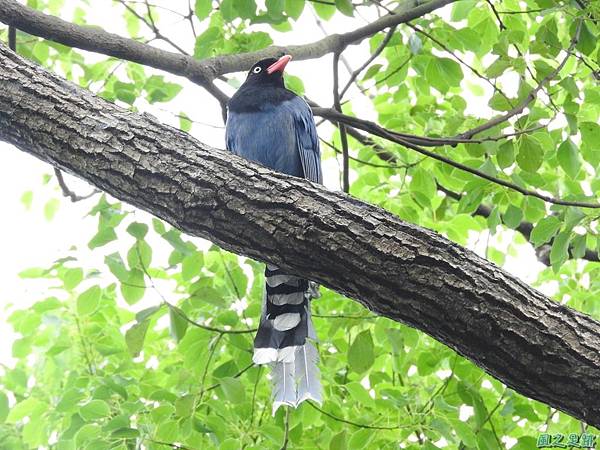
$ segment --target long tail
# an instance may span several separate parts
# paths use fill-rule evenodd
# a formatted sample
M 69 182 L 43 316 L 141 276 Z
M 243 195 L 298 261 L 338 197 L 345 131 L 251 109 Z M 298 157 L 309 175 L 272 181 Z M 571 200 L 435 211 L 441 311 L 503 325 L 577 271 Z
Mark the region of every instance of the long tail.
M 277 266 L 267 265 L 265 272 L 266 286 L 260 323 L 254 343 L 254 352 L 253 361 L 257 364 L 269 364 L 272 369 L 273 385 L 273 416 L 281 405 L 298 406 L 302 401 L 310 399 L 320 403 L 322 402 L 317 350 L 310 340 L 316 341 L 316 335 L 310 313 L 310 300 L 319 296 L 315 284 L 304 279 L 283 273 Z

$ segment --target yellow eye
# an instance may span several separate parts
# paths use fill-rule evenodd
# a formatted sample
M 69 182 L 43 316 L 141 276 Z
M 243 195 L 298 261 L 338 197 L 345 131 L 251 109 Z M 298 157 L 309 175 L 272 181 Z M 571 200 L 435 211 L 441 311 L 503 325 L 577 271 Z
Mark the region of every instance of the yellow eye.
M 262 70 L 262 68 L 258 66 L 256 67 L 251 71 L 256 74 L 257 74 L 261 72 Z

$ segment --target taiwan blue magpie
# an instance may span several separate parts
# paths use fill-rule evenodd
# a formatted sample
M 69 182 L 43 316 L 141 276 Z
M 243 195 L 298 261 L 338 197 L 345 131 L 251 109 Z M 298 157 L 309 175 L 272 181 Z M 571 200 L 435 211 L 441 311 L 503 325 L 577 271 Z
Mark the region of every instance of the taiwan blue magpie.
M 284 69 L 291 59 L 288 54 L 278 59 L 272 58 L 261 60 L 252 66 L 245 81 L 229 101 L 226 128 L 226 147 L 231 152 L 282 173 L 307 179 L 316 183 L 322 183 L 322 174 L 318 136 L 311 109 L 303 99 L 285 87 L 283 75 Z M 316 341 L 316 334 L 311 320 L 310 300 L 318 296 L 318 289 L 315 283 L 285 272 L 273 265 L 267 264 L 265 272 L 265 290 L 261 317 L 254 343 L 253 361 L 257 364 L 267 364 L 271 365 L 274 388 L 273 415 L 280 405 L 298 406 L 302 401 L 310 399 L 321 403 L 321 389 L 317 350 L 311 341 Z

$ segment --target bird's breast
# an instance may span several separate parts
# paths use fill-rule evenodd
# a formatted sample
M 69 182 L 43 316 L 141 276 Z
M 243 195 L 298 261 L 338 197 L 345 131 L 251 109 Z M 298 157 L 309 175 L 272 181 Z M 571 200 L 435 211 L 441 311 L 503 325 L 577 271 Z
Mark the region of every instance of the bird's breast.
M 260 163 L 274 170 L 294 176 L 304 176 L 298 148 L 293 112 L 285 103 L 250 112 L 239 112 L 231 111 L 228 117 L 226 131 L 228 149 L 234 153 L 253 161 Z

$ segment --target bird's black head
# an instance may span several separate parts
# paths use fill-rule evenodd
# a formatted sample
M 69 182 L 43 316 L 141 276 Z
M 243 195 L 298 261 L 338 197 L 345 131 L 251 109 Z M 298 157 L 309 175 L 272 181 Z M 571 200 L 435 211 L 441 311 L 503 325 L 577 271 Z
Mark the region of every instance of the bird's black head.
M 269 58 L 256 62 L 249 71 L 244 85 L 261 86 L 267 86 L 284 87 L 283 73 L 286 66 L 292 58 L 290 55 L 285 55 L 279 58 Z

